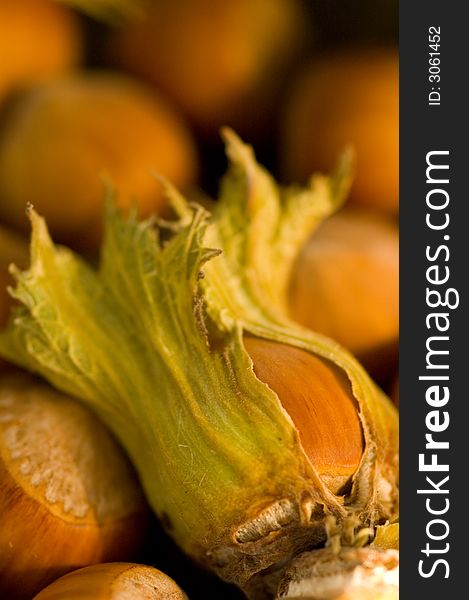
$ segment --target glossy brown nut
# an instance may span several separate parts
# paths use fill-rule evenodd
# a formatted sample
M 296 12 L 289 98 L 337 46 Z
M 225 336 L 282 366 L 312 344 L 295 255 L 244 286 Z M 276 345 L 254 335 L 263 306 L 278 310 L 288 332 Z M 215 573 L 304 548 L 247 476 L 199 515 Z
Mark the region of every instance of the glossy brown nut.
M 320 476 L 333 493 L 338 493 L 356 471 L 360 462 L 364 446 L 362 430 L 356 404 L 351 391 L 350 383 L 337 367 L 304 350 L 281 343 L 246 336 L 244 340 L 245 346 L 253 361 L 255 375 L 277 394 L 282 405 L 298 430 L 304 451 Z

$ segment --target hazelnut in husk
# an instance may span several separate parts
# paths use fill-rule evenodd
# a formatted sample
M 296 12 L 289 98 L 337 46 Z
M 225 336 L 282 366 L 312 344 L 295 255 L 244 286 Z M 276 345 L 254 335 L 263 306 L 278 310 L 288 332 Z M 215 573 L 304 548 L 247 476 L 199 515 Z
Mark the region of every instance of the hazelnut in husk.
M 15 270 L 16 286 L 13 293 L 21 304 L 7 330 L 0 337 L 0 352 L 22 366 L 40 373 L 62 391 L 73 391 L 104 420 L 128 452 L 137 469 L 151 505 L 180 547 L 197 561 L 243 589 L 252 598 L 261 597 L 266 578 L 304 550 L 325 544 L 328 518 L 333 515 L 339 530 L 352 514 L 361 528 L 372 527 L 394 516 L 397 504 L 398 415 L 394 407 L 350 354 L 332 340 L 293 323 L 285 310 L 290 269 L 302 244 L 320 220 L 332 210 L 344 192 L 344 168 L 332 179 L 318 175 L 308 188 L 279 189 L 269 174 L 256 163 L 252 151 L 232 134 L 226 134 L 231 165 L 212 215 L 174 195 L 180 218 L 163 232 L 150 220 L 139 221 L 133 212 L 125 220 L 112 205 L 108 207 L 106 233 L 98 269 L 91 268 L 68 248 L 54 246 L 43 219 L 33 212 L 32 263 L 27 271 Z

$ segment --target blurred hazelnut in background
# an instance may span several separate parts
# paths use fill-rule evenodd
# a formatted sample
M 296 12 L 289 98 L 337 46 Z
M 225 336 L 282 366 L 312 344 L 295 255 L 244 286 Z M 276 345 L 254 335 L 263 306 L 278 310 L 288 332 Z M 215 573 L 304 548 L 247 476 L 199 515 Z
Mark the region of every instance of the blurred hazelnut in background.
M 109 56 L 113 63 L 141 76 L 163 92 L 185 112 L 199 131 L 205 134 L 217 134 L 220 127 L 226 125 L 233 126 L 240 134 L 261 127 L 275 107 L 275 99 L 292 59 L 296 57 L 304 36 L 304 20 L 300 2 L 295 0 L 159 0 L 149 6 L 146 18 L 117 32 L 110 41 Z
M 398 53 L 396 48 L 371 47 L 367 49 L 356 50 L 352 48 L 316 59 L 303 72 L 294 86 L 283 117 L 280 155 L 285 177 L 292 181 L 305 181 L 313 171 L 330 171 L 334 166 L 341 151 L 350 144 L 355 148 L 357 160 L 357 171 L 351 191 L 350 203 L 376 209 L 395 215 L 398 210 L 399 186 L 399 153 L 398 148 L 399 108 L 398 85 Z
M 5 224 L 23 231 L 29 231 L 29 223 L 24 211 L 29 202 L 46 220 L 55 240 L 81 249 L 96 248 L 101 232 L 106 177 L 118 192 L 118 205 L 126 209 L 134 200 L 142 217 L 154 212 L 165 214 L 169 209 L 160 184 L 152 171 L 164 176 L 182 190 L 196 181 L 198 160 L 193 138 L 183 122 L 164 99 L 148 92 L 143 86 L 124 76 L 105 72 L 83 72 L 53 81 L 31 90 L 18 98 L 7 115 L 0 136 L 0 218 Z
M 396 367 L 399 320 L 399 251 L 398 230 L 394 221 L 383 215 L 349 206 L 325 221 L 313 234 L 298 260 L 293 272 L 290 294 L 290 307 L 292 317 L 302 324 L 337 341 L 357 356 L 376 378 L 381 379 Z
M 0 0 L 0 104 L 7 95 L 26 85 L 46 79 L 66 71 L 79 62 L 82 51 L 82 39 L 79 21 L 76 15 L 58 3 L 50 0 Z

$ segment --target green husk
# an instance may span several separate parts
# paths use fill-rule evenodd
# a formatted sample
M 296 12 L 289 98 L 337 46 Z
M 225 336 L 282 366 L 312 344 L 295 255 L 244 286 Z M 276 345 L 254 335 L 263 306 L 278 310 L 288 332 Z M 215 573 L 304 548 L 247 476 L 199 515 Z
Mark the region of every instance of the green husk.
M 125 219 L 108 203 L 106 231 L 99 269 L 95 272 L 70 250 L 52 245 L 44 220 L 31 211 L 33 229 L 30 270 L 12 270 L 18 284 L 12 293 L 21 304 L 0 340 L 0 352 L 10 360 L 44 376 L 58 388 L 78 397 L 95 410 L 119 439 L 136 465 L 151 505 L 186 552 L 253 596 L 262 595 L 264 570 L 274 571 L 294 554 L 326 541 L 326 520 L 331 514 L 339 525 L 352 514 L 361 524 L 372 526 L 395 513 L 397 490 L 397 413 L 386 397 L 375 387 L 355 360 L 335 343 L 293 324 L 286 315 L 284 294 L 293 260 L 310 231 L 342 201 L 348 185 L 346 160 L 334 178 L 315 177 L 307 189 L 290 189 L 280 194 L 277 185 L 255 161 L 252 150 L 227 131 L 227 149 L 232 165 L 223 183 L 220 201 L 210 222 L 205 209 L 189 205 L 167 186 L 181 219 L 171 225 L 172 235 L 165 243 L 153 219 L 139 222 L 134 211 Z M 360 411 L 366 447 L 348 496 L 338 497 L 330 492 L 304 454 L 298 433 L 275 393 L 256 378 L 242 341 L 243 331 L 303 348 L 333 362 L 347 373 Z

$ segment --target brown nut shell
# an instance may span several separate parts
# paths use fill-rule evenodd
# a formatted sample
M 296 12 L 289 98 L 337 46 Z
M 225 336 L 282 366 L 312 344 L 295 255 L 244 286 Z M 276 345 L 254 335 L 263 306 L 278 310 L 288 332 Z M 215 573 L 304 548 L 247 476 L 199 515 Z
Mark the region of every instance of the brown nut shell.
M 36 595 L 34 600 L 187 600 L 187 597 L 172 579 L 157 569 L 143 565 L 127 563 L 108 563 L 95 565 L 77 570 L 60 578 Z
M 356 403 L 351 392 L 350 385 L 344 374 L 331 363 L 321 359 L 306 351 L 289 345 L 253 337 L 246 336 L 244 340 L 245 346 L 253 361 L 255 375 L 275 392 L 298 430 L 303 449 L 318 473 L 332 492 L 337 494 L 355 472 L 361 460 L 364 444 L 362 431 Z
M 68 571 L 97 562 L 132 558 L 143 540 L 147 512 L 146 505 L 132 469 L 111 437 L 97 419 L 75 401 L 24 374 L 5 374 L 0 379 L 0 596 L 11 599 L 20 598 L 28 599 L 41 588 Z

